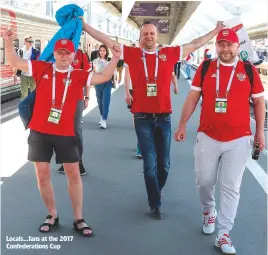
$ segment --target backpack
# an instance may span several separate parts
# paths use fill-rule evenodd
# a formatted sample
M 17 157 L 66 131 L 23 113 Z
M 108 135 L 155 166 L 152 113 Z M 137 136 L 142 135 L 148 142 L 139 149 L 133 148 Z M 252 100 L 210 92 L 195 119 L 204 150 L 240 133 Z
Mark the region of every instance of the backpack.
M 243 61 L 245 70 L 252 88 L 254 83 L 253 78 L 253 73 L 252 64 L 248 61 Z M 204 80 L 206 74 L 210 65 L 211 59 L 207 59 L 209 60 L 205 60 L 202 65 L 201 74 L 201 87 L 202 87 Z

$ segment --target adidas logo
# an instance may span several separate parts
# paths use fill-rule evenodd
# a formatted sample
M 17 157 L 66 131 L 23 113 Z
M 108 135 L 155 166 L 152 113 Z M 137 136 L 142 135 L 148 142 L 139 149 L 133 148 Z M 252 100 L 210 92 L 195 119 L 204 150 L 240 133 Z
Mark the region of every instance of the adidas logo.
M 49 79 L 48 74 L 47 74 L 43 76 L 44 79 L 48 79 L 48 77 Z
M 216 77 L 216 76 L 215 72 L 211 77 L 212 78 Z

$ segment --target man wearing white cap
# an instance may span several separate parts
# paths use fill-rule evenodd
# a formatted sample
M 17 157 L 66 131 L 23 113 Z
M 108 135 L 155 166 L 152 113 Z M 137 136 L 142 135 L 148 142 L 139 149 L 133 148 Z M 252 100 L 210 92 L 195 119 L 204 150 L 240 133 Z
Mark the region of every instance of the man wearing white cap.
M 217 213 L 215 206 L 215 187 L 218 177 L 220 184 L 220 208 L 218 220 L 218 230 L 215 245 L 220 248 L 224 254 L 236 254 L 235 248 L 232 244 L 229 234 L 233 226 L 239 201 L 240 193 L 240 187 L 244 171 L 251 152 L 250 138 L 251 134 L 250 125 L 250 111 L 249 98 L 251 97 L 254 104 L 254 110 L 256 122 L 256 130 L 254 143 L 259 143 L 261 151 L 265 146 L 264 129 L 265 108 L 263 95 L 264 89 L 257 71 L 254 66 L 249 63 L 251 69 L 253 80 L 249 77 L 245 63 L 238 58 L 239 48 L 239 41 L 235 32 L 230 29 L 223 29 L 218 34 L 216 40 L 216 49 L 218 57 L 211 61 L 205 76 L 202 77 L 202 69 L 205 63 L 204 61 L 199 67 L 192 82 L 191 90 L 185 102 L 178 127 L 175 134 L 175 140 L 180 141 L 184 141 L 186 137 L 186 124 L 194 111 L 201 95 L 203 96 L 202 107 L 198 131 L 196 144 L 194 148 L 195 160 L 196 181 L 200 196 L 201 205 L 203 213 L 203 232 L 206 234 L 212 234 L 215 229 L 215 224 Z

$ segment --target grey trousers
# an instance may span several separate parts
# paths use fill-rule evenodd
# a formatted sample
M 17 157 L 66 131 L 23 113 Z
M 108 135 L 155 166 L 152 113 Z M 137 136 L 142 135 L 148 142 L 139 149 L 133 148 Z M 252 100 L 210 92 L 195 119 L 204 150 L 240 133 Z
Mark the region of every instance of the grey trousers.
M 195 160 L 196 182 L 200 197 L 201 205 L 203 212 L 212 212 L 215 207 L 215 186 L 219 178 L 220 192 L 220 210 L 218 216 L 218 232 L 221 233 L 223 232 L 228 234 L 232 229 L 238 206 L 240 195 L 240 188 L 244 171 L 251 152 L 250 136 L 246 136 L 227 142 L 220 142 L 211 138 L 204 133 L 201 132 L 197 134 L 197 141 L 194 148 Z
M 75 125 L 74 128 L 77 141 L 78 145 L 79 153 L 80 160 L 82 160 L 83 150 L 83 143 L 82 128 L 81 119 L 82 121 L 82 116 L 84 108 L 84 100 L 79 100 L 77 103 L 76 111 L 75 115 L 74 124 Z

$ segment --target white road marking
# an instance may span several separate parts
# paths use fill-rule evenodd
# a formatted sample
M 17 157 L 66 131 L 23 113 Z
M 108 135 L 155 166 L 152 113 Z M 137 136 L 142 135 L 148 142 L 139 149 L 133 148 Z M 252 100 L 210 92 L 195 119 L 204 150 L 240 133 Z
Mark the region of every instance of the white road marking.
M 5 114 L 1 115 L 1 120 L 5 119 L 5 118 L 9 117 L 18 113 L 18 109 L 14 110 Z

